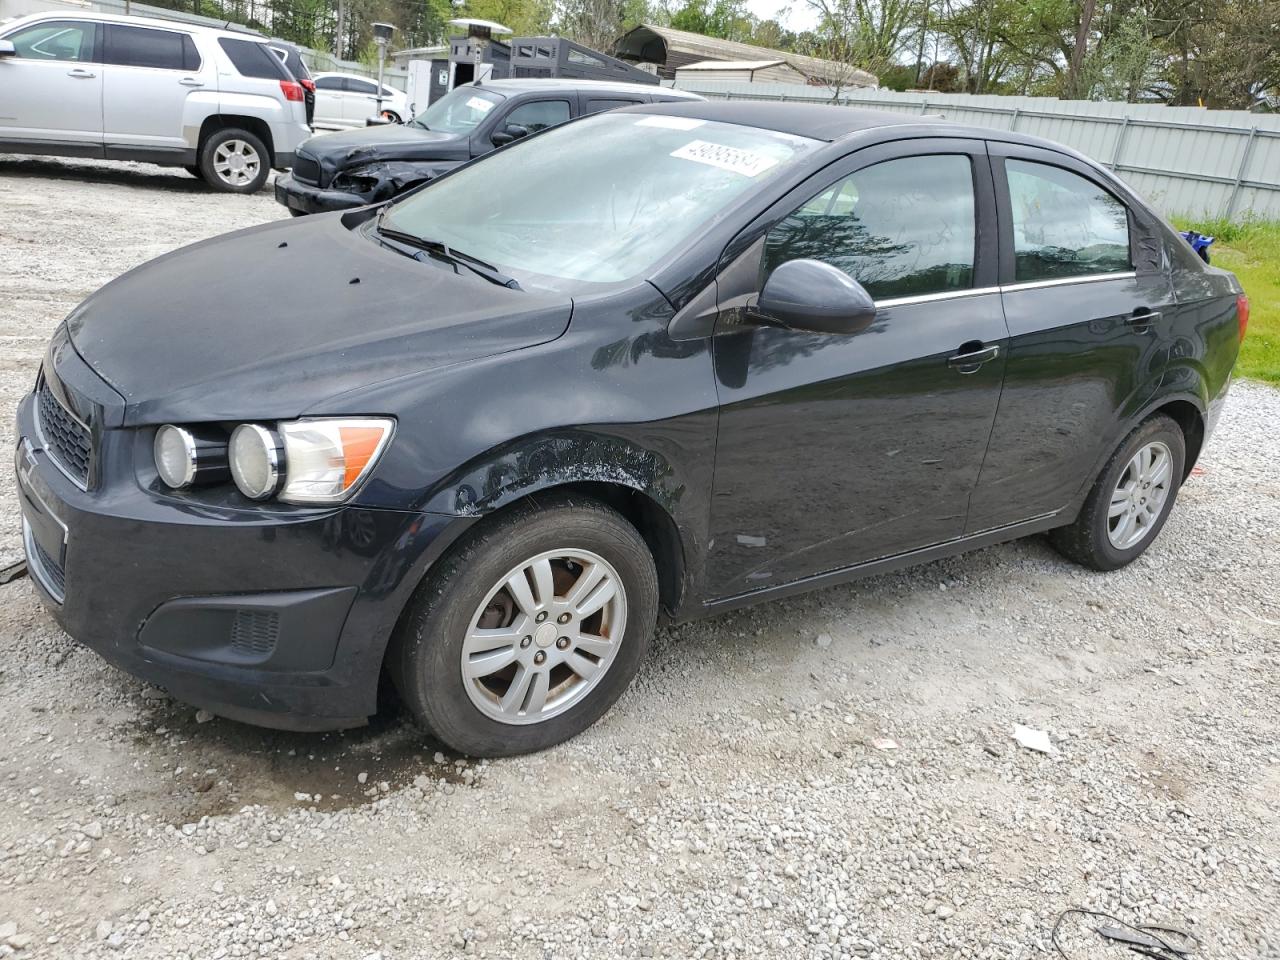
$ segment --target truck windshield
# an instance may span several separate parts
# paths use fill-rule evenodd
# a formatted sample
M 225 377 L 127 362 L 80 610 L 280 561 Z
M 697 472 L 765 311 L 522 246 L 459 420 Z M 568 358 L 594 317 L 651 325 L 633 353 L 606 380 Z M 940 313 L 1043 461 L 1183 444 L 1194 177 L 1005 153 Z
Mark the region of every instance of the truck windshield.
M 469 133 L 482 122 L 486 117 L 505 97 L 484 89 L 468 85 L 457 88 L 438 100 L 425 111 L 414 118 L 409 125 L 436 132 L 459 134 Z
M 747 126 L 656 114 L 603 113 L 555 128 L 463 168 L 386 209 L 382 221 L 387 228 L 443 244 L 492 264 L 521 281 L 563 288 L 565 283 L 611 283 L 637 278 L 742 195 L 754 190 L 821 143 L 815 140 Z

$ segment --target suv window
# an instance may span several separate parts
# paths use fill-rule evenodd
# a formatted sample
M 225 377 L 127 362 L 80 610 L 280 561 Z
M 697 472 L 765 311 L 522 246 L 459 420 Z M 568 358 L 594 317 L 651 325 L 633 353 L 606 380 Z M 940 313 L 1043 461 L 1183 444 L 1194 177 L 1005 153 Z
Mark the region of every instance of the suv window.
M 967 155 L 930 155 L 889 160 L 861 169 L 813 197 L 770 230 L 765 245 L 764 276 L 786 261 L 805 258 L 827 262 L 859 281 L 875 299 L 932 294 L 972 287 L 976 229 L 972 166 Z
M 171 31 L 114 24 L 106 24 L 105 29 L 104 62 L 108 64 L 175 70 L 194 70 L 199 68 L 199 58 L 193 42 L 189 36 Z
M 584 115 L 613 109 L 621 107 L 636 105 L 643 101 L 637 99 L 588 99 L 585 104 Z
M 316 87 L 320 90 L 332 90 L 337 91 L 342 89 L 343 83 L 342 78 L 336 77 L 323 77 L 315 80 Z
M 292 76 L 276 56 L 270 52 L 266 44 L 250 41 L 228 38 L 219 38 L 218 42 L 224 52 L 241 75 L 247 77 L 277 80 L 294 80 Z
M 12 42 L 19 57 L 36 60 L 63 61 L 94 61 L 95 24 L 77 21 L 45 21 L 19 31 L 6 37 Z
M 1072 172 L 1046 164 L 1010 159 L 1005 161 L 1012 211 L 1016 281 L 1021 282 L 1134 270 L 1130 258 L 1128 211 L 1124 204 L 1100 186 Z
M 535 133 L 554 125 L 567 121 L 571 115 L 568 101 L 554 100 L 544 100 L 525 103 L 513 109 L 504 121 L 506 125 L 520 125 L 526 127 L 530 133 Z

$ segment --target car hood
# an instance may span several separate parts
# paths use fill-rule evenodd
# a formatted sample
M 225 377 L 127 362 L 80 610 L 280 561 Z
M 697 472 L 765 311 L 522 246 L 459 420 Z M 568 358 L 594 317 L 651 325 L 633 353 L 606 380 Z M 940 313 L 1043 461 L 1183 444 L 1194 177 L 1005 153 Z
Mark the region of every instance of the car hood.
M 405 125 L 382 125 L 319 135 L 308 140 L 300 147 L 299 152 L 314 157 L 327 174 L 373 162 L 393 160 L 460 160 L 469 158 L 469 139 L 464 136 L 442 133 Z
M 240 231 L 180 249 L 134 269 L 94 293 L 66 319 L 68 333 L 79 355 L 126 400 L 125 424 L 291 418 L 302 415 L 326 399 L 397 377 L 531 346 L 557 338 L 566 330 L 573 306 L 570 297 L 508 289 L 438 261 L 420 262 L 385 248 L 347 225 L 365 218 L 358 212 L 285 221 Z M 351 409 L 350 413 L 396 413 L 392 411 Z

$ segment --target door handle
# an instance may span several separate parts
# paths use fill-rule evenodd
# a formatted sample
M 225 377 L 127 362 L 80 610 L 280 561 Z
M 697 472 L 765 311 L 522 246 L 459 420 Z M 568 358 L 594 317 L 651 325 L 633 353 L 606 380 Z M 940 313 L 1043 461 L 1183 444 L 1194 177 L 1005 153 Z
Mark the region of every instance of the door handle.
M 67 76 L 79 79 L 89 79 L 93 78 L 97 75 L 92 72 L 78 68 L 68 71 Z
M 1124 321 L 1125 325 L 1141 328 L 1147 328 L 1154 322 L 1160 319 L 1161 315 L 1160 311 L 1153 311 L 1148 308 L 1140 307 L 1134 310 Z
M 185 77 L 177 81 L 182 85 L 193 87 L 202 87 L 204 83 L 194 78 L 189 77 Z
M 961 352 L 948 358 L 948 365 L 962 374 L 971 374 L 977 372 L 982 365 L 997 358 L 1000 350 L 999 345 L 994 345 L 987 347 L 982 347 L 980 342 L 962 345 Z

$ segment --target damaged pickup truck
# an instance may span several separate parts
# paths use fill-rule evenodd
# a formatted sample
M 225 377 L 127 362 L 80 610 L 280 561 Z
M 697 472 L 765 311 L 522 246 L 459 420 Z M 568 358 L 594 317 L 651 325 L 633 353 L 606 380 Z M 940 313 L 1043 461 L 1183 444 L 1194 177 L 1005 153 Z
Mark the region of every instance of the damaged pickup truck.
M 631 83 L 576 80 L 512 79 L 459 86 L 405 125 L 381 125 L 313 137 L 298 148 L 292 173 L 276 178 L 275 196 L 294 216 L 352 208 L 385 201 L 507 143 L 574 118 L 621 107 L 649 103 L 704 99 L 694 94 Z

